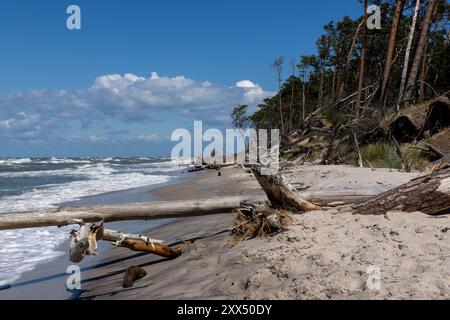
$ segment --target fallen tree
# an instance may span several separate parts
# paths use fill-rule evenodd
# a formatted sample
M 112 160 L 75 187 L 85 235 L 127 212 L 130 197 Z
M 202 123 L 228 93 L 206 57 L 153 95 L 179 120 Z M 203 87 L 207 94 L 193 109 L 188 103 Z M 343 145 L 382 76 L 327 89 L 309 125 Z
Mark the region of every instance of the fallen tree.
M 419 211 L 431 215 L 438 215 L 450 213 L 450 164 L 442 163 L 433 167 L 423 175 L 401 186 L 364 201 L 354 204 L 352 207 L 354 214 L 367 215 L 380 215 L 385 214 L 389 211 L 396 210 L 410 212 L 414 212 Z
M 276 207 L 277 206 L 283 208 L 283 209 L 301 213 L 309 211 L 314 211 L 321 210 L 321 207 L 318 206 L 299 197 L 292 192 L 285 184 L 282 179 L 281 175 L 262 175 L 259 169 L 255 167 L 252 170 L 256 178 L 266 194 L 272 205 Z
M 69 261 L 76 263 L 81 262 L 85 256 L 93 256 L 97 255 L 98 241 L 109 241 L 116 247 L 124 247 L 134 251 L 148 253 L 171 259 L 175 259 L 181 255 L 181 247 L 173 248 L 167 247 L 162 240 L 158 240 L 142 235 L 124 233 L 120 231 L 105 229 L 103 220 L 98 224 L 93 224 L 89 226 L 82 220 L 75 219 L 70 222 L 74 224 L 79 224 L 79 229 L 71 231 L 69 239 Z
M 78 207 L 67 208 L 48 210 L 41 212 L 31 212 L 0 214 L 0 230 L 22 229 L 40 227 L 58 226 L 59 227 L 72 224 L 73 219 L 78 219 L 87 223 L 103 221 L 106 222 L 140 220 L 153 220 L 160 219 L 210 215 L 215 214 L 228 213 L 240 207 L 241 202 L 262 202 L 262 198 L 236 197 L 222 197 L 202 200 L 159 202 L 153 202 L 124 205 L 102 206 Z

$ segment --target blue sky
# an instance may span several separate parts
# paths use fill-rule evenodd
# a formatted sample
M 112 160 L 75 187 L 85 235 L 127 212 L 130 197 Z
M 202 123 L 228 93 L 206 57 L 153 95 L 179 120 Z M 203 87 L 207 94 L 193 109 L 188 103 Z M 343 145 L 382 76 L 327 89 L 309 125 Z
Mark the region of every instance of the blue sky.
M 325 0 L 317 1 L 295 0 L 228 0 L 130 1 L 108 0 L 43 0 L 39 1 L 3 0 L 0 13 L 0 156 L 113 156 L 168 155 L 173 145 L 168 139 L 173 129 L 180 128 L 191 129 L 194 120 L 203 120 L 208 127 L 229 128 L 228 116 L 235 105 L 241 103 L 255 105 L 262 99 L 272 94 L 276 87 L 275 78 L 269 64 L 277 56 L 284 56 L 286 60 L 315 52 L 315 42 L 326 22 L 339 20 L 345 15 L 358 16 L 362 10 L 357 0 Z M 81 7 L 82 30 L 69 31 L 66 27 L 66 9 L 71 3 Z

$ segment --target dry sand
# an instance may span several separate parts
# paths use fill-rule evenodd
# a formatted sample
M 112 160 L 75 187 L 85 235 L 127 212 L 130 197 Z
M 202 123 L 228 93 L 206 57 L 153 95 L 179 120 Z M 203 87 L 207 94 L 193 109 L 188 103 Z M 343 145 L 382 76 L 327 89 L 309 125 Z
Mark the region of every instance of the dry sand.
M 347 213 L 315 212 L 296 216 L 289 231 L 271 238 L 249 240 L 232 247 L 226 244 L 230 237 L 226 229 L 231 225 L 232 215 L 221 215 L 198 218 L 181 219 L 153 231 L 149 234 L 155 238 L 179 240 L 207 236 L 187 248 L 181 257 L 172 261 L 146 256 L 130 259 L 106 268 L 94 270 L 90 277 L 102 275 L 106 277 L 85 286 L 86 291 L 81 299 L 420 299 L 450 299 L 450 254 L 449 233 L 450 222 L 447 217 L 435 218 L 419 213 L 392 212 L 384 216 L 354 216 Z M 235 193 L 241 184 L 235 183 L 230 186 L 228 179 L 216 177 L 215 172 L 202 172 L 196 181 L 189 185 L 170 187 L 158 190 L 161 196 L 176 199 L 187 186 L 191 191 L 184 191 L 184 197 L 192 196 L 192 190 L 221 192 L 221 187 Z M 148 273 L 147 277 L 135 283 L 135 289 L 121 290 L 124 269 L 133 264 L 142 266 Z M 371 270 L 379 270 L 380 288 L 374 290 L 369 281 Z M 119 249 L 112 252 L 108 259 L 115 259 L 133 255 L 128 251 Z M 359 178 L 363 172 L 358 169 L 354 172 L 347 168 L 347 178 Z M 234 169 L 227 169 L 223 174 L 242 176 Z M 378 184 L 376 179 L 367 179 L 371 184 Z M 394 184 L 403 182 L 404 177 L 398 181 L 389 180 Z M 322 174 L 322 183 L 327 178 L 328 174 Z M 368 175 L 373 171 L 365 170 Z
M 320 165 L 292 165 L 283 169 L 282 173 L 286 184 L 289 184 L 291 189 L 297 192 L 300 197 L 317 203 L 344 202 L 352 202 L 376 195 L 396 187 L 405 183 L 418 176 L 420 173 L 407 173 L 392 169 L 380 169 L 372 170 L 367 168 L 363 168 L 339 165 L 322 166 Z

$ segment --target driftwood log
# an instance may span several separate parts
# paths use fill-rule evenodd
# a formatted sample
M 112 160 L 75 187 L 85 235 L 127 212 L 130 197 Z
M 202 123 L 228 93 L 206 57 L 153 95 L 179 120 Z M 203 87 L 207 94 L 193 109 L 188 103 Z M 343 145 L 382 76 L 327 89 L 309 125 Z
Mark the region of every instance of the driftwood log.
M 175 259 L 181 255 L 181 247 L 173 248 L 167 247 L 162 240 L 158 240 L 145 236 L 141 235 L 124 233 L 120 231 L 105 229 L 103 220 L 100 224 L 87 225 L 83 220 L 75 219 L 70 222 L 79 224 L 80 226 L 79 231 L 73 230 L 71 231 L 69 239 L 69 259 L 71 262 L 78 263 L 82 261 L 85 256 L 93 256 L 97 255 L 98 241 L 109 241 L 115 246 L 124 247 L 134 251 L 148 253 L 171 259 Z
M 290 210 L 296 212 L 304 212 L 321 210 L 321 207 L 314 204 L 305 200 L 294 194 L 284 183 L 281 175 L 275 175 L 269 176 L 261 175 L 260 170 L 254 167 L 252 170 L 259 183 L 263 189 L 267 196 L 273 206 L 279 206 L 287 210 Z
M 399 210 L 409 212 L 414 212 L 419 211 L 431 215 L 450 214 L 450 165 L 444 163 L 432 168 L 425 174 L 399 187 L 386 192 L 367 200 L 354 204 L 352 208 L 355 214 L 366 215 L 381 215 L 393 210 Z
M 105 229 L 101 240 L 108 241 L 112 242 L 114 245 L 127 248 L 133 251 L 149 253 L 157 255 L 163 257 L 171 259 L 175 259 L 181 255 L 181 247 L 171 248 L 164 245 L 162 241 L 152 239 L 148 237 L 140 235 L 128 234 L 117 231 Z
M 141 220 L 154 220 L 159 219 L 210 215 L 215 214 L 228 213 L 240 207 L 241 202 L 260 202 L 262 198 L 240 197 L 222 197 L 201 200 L 159 202 L 154 202 L 124 205 L 100 206 L 78 207 L 48 210 L 41 212 L 31 212 L 0 214 L 0 230 L 20 229 L 40 227 L 57 226 L 63 226 L 72 224 L 73 219 L 79 219 L 87 223 L 97 222 L 102 221 L 107 222 Z

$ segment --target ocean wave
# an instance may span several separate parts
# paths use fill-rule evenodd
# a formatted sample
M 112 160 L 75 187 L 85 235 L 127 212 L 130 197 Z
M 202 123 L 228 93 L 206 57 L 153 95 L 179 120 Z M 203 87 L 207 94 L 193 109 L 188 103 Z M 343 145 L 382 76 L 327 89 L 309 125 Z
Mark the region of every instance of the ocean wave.
M 8 159 L 0 159 L 0 165 L 8 165 L 25 164 L 33 162 L 31 158 L 10 158 Z
M 47 164 L 88 164 L 93 162 L 90 160 L 73 159 L 69 158 L 52 158 L 48 160 L 35 161 L 34 163 Z
M 98 163 L 96 164 L 89 164 L 81 166 L 79 166 L 76 170 L 75 174 L 81 174 L 88 175 L 96 177 L 101 176 L 108 175 L 112 174 L 116 172 L 116 170 L 102 163 Z
M 83 197 L 97 195 L 117 191 L 147 186 L 170 181 L 170 176 L 162 175 L 153 175 L 135 172 L 129 173 L 118 173 L 114 170 L 102 164 L 81 166 L 78 170 L 91 175 L 91 179 L 71 182 L 32 189 L 19 195 L 7 196 L 0 198 L 0 207 L 3 213 L 56 208 L 59 204 L 71 201 L 75 201 Z M 64 254 L 60 252 L 55 251 L 62 242 L 67 239 L 69 228 L 61 228 L 51 227 L 24 230 L 0 231 L 0 243 L 5 244 L 0 247 L 0 285 L 11 283 L 19 278 L 22 273 L 33 269 L 36 265 Z
M 97 179 L 76 181 L 68 183 L 51 186 L 47 188 L 35 188 L 19 195 L 9 196 L 0 198 L 0 206 L 3 212 L 14 212 L 41 209 L 51 208 L 55 207 L 59 204 L 70 201 L 74 201 L 87 196 L 97 195 L 114 191 L 118 191 L 150 185 L 162 183 L 169 181 L 170 177 L 163 175 L 148 175 L 140 173 L 120 173 L 122 174 L 104 175 L 100 178 L 97 174 Z
M 62 169 L 60 170 L 53 170 L 31 171 L 27 171 L 5 172 L 0 172 L 0 177 L 3 178 L 29 178 L 33 177 L 50 176 L 68 176 L 73 174 L 73 170 L 69 169 Z
M 26 178 L 48 176 L 68 176 L 94 178 L 115 173 L 117 170 L 103 164 L 86 164 L 74 168 L 58 169 L 54 170 L 50 169 L 44 170 L 17 171 L 0 172 L 0 177 L 7 178 Z M 43 162 L 34 162 L 37 163 L 45 163 Z
M 170 180 L 173 175 L 167 174 L 182 169 L 168 159 L 147 157 L 135 158 L 0 158 L 0 191 L 0 209 L 2 213 L 26 211 L 54 208 L 63 203 L 75 201 L 87 196 L 92 196 L 117 191 L 142 187 L 166 182 Z M 6 244 L 0 247 L 0 285 L 11 283 L 19 278 L 23 273 L 31 270 L 39 264 L 65 254 L 58 251 L 58 246 L 68 237 L 69 227 L 62 228 L 50 227 L 24 230 L 0 231 L 0 243 Z M 4 191 L 12 191 L 20 193 L 9 194 Z M 31 183 L 28 179 L 33 179 Z

